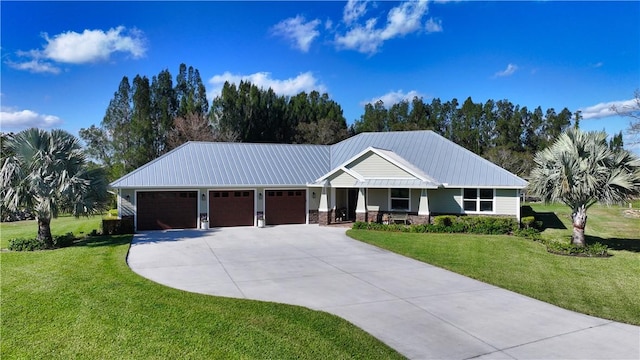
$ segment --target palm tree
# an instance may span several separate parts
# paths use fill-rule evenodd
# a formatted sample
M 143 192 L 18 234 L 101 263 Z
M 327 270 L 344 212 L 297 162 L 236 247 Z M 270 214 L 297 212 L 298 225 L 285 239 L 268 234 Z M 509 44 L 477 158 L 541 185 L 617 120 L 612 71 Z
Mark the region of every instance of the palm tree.
M 549 147 L 537 153 L 534 159 L 536 166 L 532 171 L 529 186 L 531 191 L 547 202 L 562 202 L 572 209 L 573 232 L 572 243 L 578 246 L 586 246 L 584 231 L 587 219 L 587 209 L 596 203 L 611 204 L 619 203 L 640 192 L 640 159 L 626 150 L 611 150 L 606 141 L 607 136 L 606 132 L 583 132 L 577 129 L 569 129 L 564 133 Z
M 50 226 L 51 219 L 56 217 L 61 213 L 70 213 L 77 217 L 92 214 L 104 210 L 108 199 L 107 182 L 104 171 L 100 168 L 90 168 L 79 142 L 74 136 L 62 130 L 47 131 L 33 128 L 21 132 L 3 140 L 3 153 L 8 155 L 4 159 L 0 173 L 0 184 L 3 188 L 2 201 L 8 210 L 15 211 L 22 209 L 30 210 L 36 217 L 38 225 L 37 239 L 47 248 L 51 248 L 53 243 Z

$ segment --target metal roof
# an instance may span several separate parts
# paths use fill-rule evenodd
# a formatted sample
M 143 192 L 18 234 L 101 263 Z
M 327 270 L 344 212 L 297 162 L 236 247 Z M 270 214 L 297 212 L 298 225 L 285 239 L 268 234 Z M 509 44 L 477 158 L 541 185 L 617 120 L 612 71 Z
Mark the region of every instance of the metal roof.
M 403 132 L 362 133 L 334 145 L 315 145 L 188 142 L 166 154 L 113 182 L 111 186 L 115 188 L 163 188 L 257 186 L 306 186 L 370 147 L 384 150 L 380 152 L 408 167 L 425 175 L 428 182 L 438 183 L 448 187 L 505 187 L 522 188 L 527 185 L 526 181 L 431 131 L 407 131 Z
M 150 187 L 214 187 L 251 186 L 304 185 L 311 179 L 315 179 L 328 171 L 330 164 L 330 152 L 328 146 L 314 145 L 233 143 L 188 142 L 166 154 L 113 182 L 111 186 L 115 188 Z
M 504 187 L 523 188 L 527 185 L 526 181 L 498 166 L 432 131 L 404 131 L 397 132 L 361 133 L 332 146 L 331 153 L 331 168 L 338 166 L 368 147 L 390 150 L 426 174 L 432 179 L 446 187 Z

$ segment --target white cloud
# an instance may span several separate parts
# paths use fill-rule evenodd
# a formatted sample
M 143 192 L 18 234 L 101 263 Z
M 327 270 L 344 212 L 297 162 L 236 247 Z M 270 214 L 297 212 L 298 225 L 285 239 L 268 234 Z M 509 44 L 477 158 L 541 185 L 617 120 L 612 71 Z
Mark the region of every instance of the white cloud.
M 59 73 L 59 69 L 50 62 L 74 64 L 90 63 L 109 60 L 111 55 L 117 52 L 129 54 L 134 58 L 144 57 L 146 51 L 144 38 L 142 32 L 136 29 L 127 30 L 123 25 L 106 31 L 100 30 L 90 30 L 86 29 L 81 33 L 70 31 L 55 35 L 51 37 L 45 32 L 42 36 L 47 42 L 43 49 L 37 49 L 26 51 L 18 51 L 16 55 L 31 59 L 23 62 L 6 62 L 13 68 L 35 72 Z
M 425 26 L 426 31 L 429 33 L 441 32 L 443 31 L 442 22 L 441 20 L 434 20 L 433 18 L 429 18 Z
M 356 50 L 362 53 L 372 54 L 377 52 L 379 47 L 382 45 L 383 41 L 380 36 L 380 30 L 375 30 L 377 19 L 369 19 L 364 27 L 358 26 L 350 30 L 344 36 L 337 35 L 335 40 L 339 47 Z
M 61 70 L 54 65 L 48 62 L 37 59 L 33 59 L 27 62 L 17 63 L 10 61 L 5 62 L 11 67 L 20 70 L 24 70 L 33 73 L 44 73 L 59 74 Z
M 349 25 L 356 21 L 366 13 L 366 9 L 368 1 L 356 0 L 349 0 L 345 6 L 343 12 L 343 20 L 345 24 Z
M 599 103 L 595 105 L 580 109 L 583 119 L 596 119 L 619 115 L 611 108 L 614 107 L 621 112 L 633 111 L 637 111 L 638 107 L 637 99 L 631 99 L 629 100 L 614 101 L 603 103 Z
M 295 77 L 282 80 L 272 78 L 270 72 L 260 72 L 247 75 L 234 74 L 226 72 L 222 74 L 213 76 L 209 81 L 214 87 L 210 94 L 210 98 L 214 98 L 220 94 L 223 86 L 226 81 L 237 84 L 241 81 L 247 81 L 261 88 L 265 89 L 272 88 L 275 93 L 279 95 L 290 96 L 296 95 L 303 91 L 308 93 L 314 90 L 323 93 L 327 91 L 326 86 L 318 82 L 311 72 L 302 73 Z
M 315 38 L 319 36 L 320 32 L 315 29 L 322 23 L 319 19 L 315 19 L 308 22 L 306 20 L 303 16 L 299 15 L 293 18 L 286 19 L 273 26 L 272 31 L 275 35 L 283 37 L 292 41 L 295 47 L 304 52 L 308 52 L 311 44 Z
M 510 63 L 511 64 L 508 64 L 506 69 L 498 72 L 494 74 L 494 77 L 504 77 L 513 75 L 518 69 L 518 66 Z
M 371 100 L 361 102 L 361 105 L 374 104 L 381 100 L 387 108 L 391 107 L 391 106 L 404 100 L 411 102 L 415 96 L 416 97 L 420 98 L 425 96 L 415 90 L 405 93 L 401 90 L 396 91 L 392 91 L 383 95 L 369 99 Z
M 372 54 L 377 52 L 384 41 L 403 36 L 423 29 L 422 19 L 428 11 L 427 0 L 420 0 L 418 1 L 405 2 L 398 6 L 391 9 L 387 15 L 387 20 L 384 28 L 376 28 L 377 19 L 373 18 L 366 20 L 364 27 L 360 24 L 356 24 L 343 35 L 336 34 L 335 41 L 339 48 L 352 49 L 364 53 Z
M 52 128 L 60 125 L 64 122 L 59 117 L 52 115 L 40 114 L 31 110 L 21 110 L 7 109 L 3 108 L 0 112 L 0 127 L 2 131 L 13 130 L 20 130 L 33 127 L 42 128 Z
M 396 37 L 405 35 L 421 29 L 422 25 L 421 24 L 422 18 L 428 11 L 427 1 L 420 0 L 418 1 L 405 2 L 401 5 L 390 10 L 387 17 L 387 22 L 386 26 L 381 33 L 382 39 L 387 40 Z

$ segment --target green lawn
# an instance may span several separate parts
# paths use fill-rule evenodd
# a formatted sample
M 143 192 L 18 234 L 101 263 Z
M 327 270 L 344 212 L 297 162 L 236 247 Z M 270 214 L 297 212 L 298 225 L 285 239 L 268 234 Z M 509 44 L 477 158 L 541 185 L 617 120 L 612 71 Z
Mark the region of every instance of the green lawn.
M 129 359 L 154 358 L 261 359 L 270 358 L 287 359 L 402 358 L 399 354 L 373 337 L 342 319 L 332 315 L 299 307 L 272 303 L 216 297 L 189 293 L 161 286 L 138 276 L 129 269 L 125 261 L 130 241 L 130 236 L 90 237 L 79 245 L 58 250 L 29 252 L 5 252 L 0 253 L 1 299 L 1 332 L 0 359 L 34 359 L 38 358 L 57 359 L 79 358 L 94 359 L 125 358 Z M 100 220 L 94 218 L 77 220 L 76 227 L 70 219 L 60 218 L 52 226 L 53 233 L 64 233 L 68 231 L 88 233 Z M 31 236 L 33 223 L 0 224 L 2 244 L 6 244 L 10 234 L 20 237 Z
M 588 211 L 589 218 L 586 231 L 590 241 L 600 241 L 616 249 L 609 252 L 614 256 L 607 258 L 578 258 L 549 254 L 541 243 L 512 236 L 492 236 L 449 234 L 426 234 L 381 232 L 361 230 L 349 230 L 347 234 L 354 238 L 473 278 L 572 310 L 600 317 L 633 324 L 640 325 L 640 307 L 637 302 L 640 297 L 640 220 L 621 217 L 624 208 L 595 206 Z M 571 235 L 570 209 L 557 205 L 532 205 L 535 211 L 545 213 L 557 212 L 557 218 L 566 229 L 546 229 L 542 235 L 549 238 L 565 237 Z
M 63 235 L 69 232 L 73 232 L 77 236 L 82 236 L 88 234 L 94 229 L 100 231 L 101 227 L 101 222 L 102 216 L 96 216 L 76 218 L 69 215 L 64 215 L 52 220 L 51 227 L 52 235 Z M 17 222 L 0 223 L 0 249 L 7 249 L 9 239 L 18 238 L 36 238 L 38 229 L 36 221 L 19 221 Z

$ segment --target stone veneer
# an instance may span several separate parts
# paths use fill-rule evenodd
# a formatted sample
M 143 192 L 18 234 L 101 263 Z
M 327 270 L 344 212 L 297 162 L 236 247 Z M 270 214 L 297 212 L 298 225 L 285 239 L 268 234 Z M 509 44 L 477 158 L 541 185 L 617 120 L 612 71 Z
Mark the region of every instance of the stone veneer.
M 321 225 L 328 225 L 332 223 L 331 219 L 333 218 L 333 213 L 334 211 L 332 209 L 328 211 L 319 211 L 318 214 L 318 223 Z
M 318 210 L 309 210 L 308 216 L 309 222 L 309 224 L 318 224 L 319 222 L 319 214 Z
M 367 213 L 356 212 L 356 219 L 354 219 L 358 222 L 366 222 L 367 220 Z

